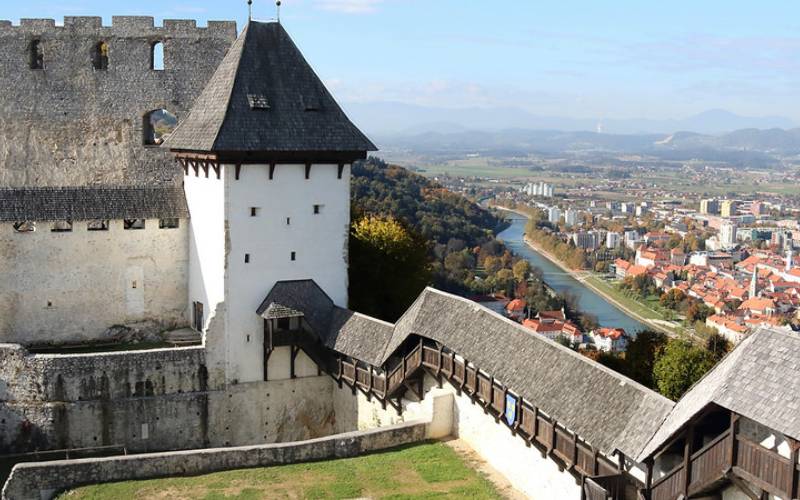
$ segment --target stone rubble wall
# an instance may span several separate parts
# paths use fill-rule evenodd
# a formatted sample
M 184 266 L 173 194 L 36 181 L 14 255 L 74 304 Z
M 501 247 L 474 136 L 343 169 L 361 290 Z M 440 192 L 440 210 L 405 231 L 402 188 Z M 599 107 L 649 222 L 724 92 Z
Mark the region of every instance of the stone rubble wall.
M 2 500 L 36 500 L 53 498 L 57 493 L 82 485 L 175 476 L 190 476 L 226 470 L 260 467 L 310 461 L 349 457 L 422 441 L 429 437 L 429 421 L 418 420 L 380 429 L 340 434 L 324 438 L 289 443 L 219 449 L 211 449 L 90 459 L 21 464 L 15 466 L 2 492 Z
M 113 18 L 111 26 L 103 26 L 100 17 L 66 17 L 60 27 L 51 19 L 23 19 L 18 27 L 0 20 L 0 89 L 0 187 L 98 185 L 179 182 L 182 171 L 163 149 L 143 144 L 143 115 L 157 109 L 167 109 L 180 120 L 184 118 L 236 37 L 235 22 L 209 22 L 207 27 L 198 27 L 192 20 L 165 20 L 162 27 L 155 27 L 153 17 L 120 16 Z M 95 70 L 92 63 L 95 48 L 101 40 L 109 45 L 109 63 L 107 70 Z M 39 39 L 44 55 L 44 70 L 30 69 L 30 43 Z M 165 70 L 151 70 L 152 44 L 163 42 Z
M 335 417 L 332 394 L 334 383 L 330 377 L 313 375 L 291 379 L 288 373 L 276 374 L 276 380 L 224 386 L 209 381 L 204 347 L 194 347 L 94 354 L 55 355 L 30 353 L 18 345 L 0 343 L 0 455 L 46 450 L 108 446 L 120 446 L 134 452 L 157 451 L 291 441 L 321 437 L 334 433 Z

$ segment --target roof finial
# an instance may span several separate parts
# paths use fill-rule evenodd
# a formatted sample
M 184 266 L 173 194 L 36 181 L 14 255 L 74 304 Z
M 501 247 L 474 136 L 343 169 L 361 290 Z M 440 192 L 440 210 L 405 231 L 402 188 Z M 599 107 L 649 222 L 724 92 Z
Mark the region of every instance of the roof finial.
M 280 23 L 280 14 L 281 0 L 276 0 L 276 6 L 277 18 L 277 22 Z
M 252 19 L 252 8 L 253 0 L 247 0 L 248 8 L 248 21 L 251 21 Z

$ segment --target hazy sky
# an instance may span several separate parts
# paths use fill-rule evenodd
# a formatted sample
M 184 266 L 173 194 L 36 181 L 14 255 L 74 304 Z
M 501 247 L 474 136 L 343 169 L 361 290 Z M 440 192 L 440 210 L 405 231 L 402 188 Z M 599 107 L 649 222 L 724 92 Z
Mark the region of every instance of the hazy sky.
M 679 118 L 715 107 L 750 116 L 779 115 L 800 120 L 800 1 L 679 1 L 667 2 L 602 0 L 558 1 L 507 0 L 499 3 L 457 0 L 284 0 L 282 10 L 283 23 L 333 93 L 344 102 L 391 101 L 446 107 L 519 107 L 540 115 L 604 118 Z M 242 25 L 247 15 L 246 0 L 126 0 L 28 0 L 20 2 L 3 1 L 0 16 L 17 22 L 20 17 L 61 17 L 65 15 L 101 15 L 108 23 L 114 14 L 142 14 L 161 18 L 236 19 Z M 255 0 L 254 18 L 274 18 L 274 1 Z

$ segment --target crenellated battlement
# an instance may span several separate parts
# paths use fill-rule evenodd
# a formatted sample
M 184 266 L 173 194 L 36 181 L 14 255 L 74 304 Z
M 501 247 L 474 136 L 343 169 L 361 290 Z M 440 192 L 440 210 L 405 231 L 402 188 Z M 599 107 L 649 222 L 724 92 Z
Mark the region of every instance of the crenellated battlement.
M 155 110 L 165 109 L 179 120 L 183 119 L 230 46 L 237 37 L 236 23 L 231 21 L 209 21 L 206 27 L 199 27 L 195 20 L 164 20 L 162 26 L 157 26 L 152 16 L 113 16 L 110 27 L 99 17 L 70 16 L 58 25 L 54 19 L 23 19 L 16 25 L 9 21 L 0 21 L 0 86 L 5 90 L 0 97 L 0 142 L 7 145 L 0 153 L 0 187 L 100 185 L 177 182 L 181 173 L 166 152 L 149 144 L 144 119 Z
M 111 26 L 103 25 L 102 17 L 94 16 L 64 16 L 62 25 L 58 25 L 54 19 L 38 19 L 22 18 L 17 26 L 7 20 L 0 20 L 0 35 L 11 32 L 43 36 L 52 35 L 59 36 L 66 33 L 75 34 L 99 35 L 124 38 L 156 35 L 167 36 L 187 36 L 235 38 L 236 34 L 236 23 L 232 21 L 209 21 L 205 27 L 198 27 L 196 20 L 184 19 L 165 19 L 162 26 L 156 26 L 154 18 L 149 16 L 113 16 Z

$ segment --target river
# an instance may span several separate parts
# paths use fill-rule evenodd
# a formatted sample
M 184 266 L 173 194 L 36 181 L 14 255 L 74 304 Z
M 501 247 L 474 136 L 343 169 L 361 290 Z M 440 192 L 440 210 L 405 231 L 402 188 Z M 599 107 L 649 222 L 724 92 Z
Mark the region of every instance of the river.
M 512 212 L 508 217 L 512 225 L 498 235 L 513 252 L 529 261 L 531 265 L 542 270 L 545 282 L 559 293 L 568 292 L 578 297 L 578 306 L 581 311 L 595 315 L 601 326 L 610 327 L 623 327 L 627 333 L 635 333 L 647 328 L 644 324 L 631 317 L 577 280 L 543 256 L 528 246 L 524 241 L 524 231 L 527 220 L 524 216 Z

